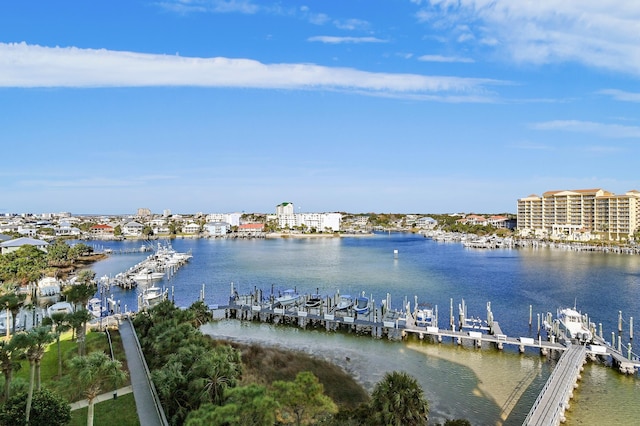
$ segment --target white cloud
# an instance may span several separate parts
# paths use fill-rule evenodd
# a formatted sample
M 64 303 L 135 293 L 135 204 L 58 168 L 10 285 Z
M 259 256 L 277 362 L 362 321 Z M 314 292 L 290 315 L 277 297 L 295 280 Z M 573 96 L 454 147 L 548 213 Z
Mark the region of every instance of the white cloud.
M 456 62 L 463 63 L 473 63 L 474 59 L 453 56 L 431 55 L 423 55 L 417 58 L 417 59 L 421 61 L 430 62 L 435 62 L 452 63 Z
M 628 92 L 615 89 L 606 89 L 598 92 L 598 93 L 610 96 L 614 99 L 619 101 L 634 102 L 640 102 L 640 93 L 634 92 Z
M 413 3 L 421 5 L 416 15 L 418 21 L 447 28 L 455 38 L 468 42 L 474 39 L 484 46 L 495 46 L 513 61 L 540 64 L 568 61 L 574 61 L 590 66 L 633 74 L 640 75 L 640 44 L 637 39 L 640 32 L 640 3 L 636 0 L 569 0 L 565 1 L 549 0 L 523 1 L 505 0 L 427 0 Z M 460 29 L 465 27 L 469 29 L 460 35 Z
M 334 20 L 334 24 L 337 28 L 345 30 L 364 30 L 369 28 L 370 24 L 366 21 L 358 19 L 352 19 Z
M 594 134 L 606 138 L 640 138 L 640 127 L 636 126 L 626 126 L 615 124 L 610 124 L 587 121 L 571 120 L 556 120 L 547 122 L 533 123 L 532 128 L 540 130 L 556 130 Z
M 373 37 L 348 37 L 326 36 L 316 36 L 312 37 L 308 37 L 307 41 L 315 42 L 319 42 L 331 44 L 354 43 L 386 43 L 387 41 Z
M 90 49 L 33 46 L 25 43 L 13 44 L 0 43 L 0 87 L 30 88 L 35 87 L 140 87 L 163 86 L 230 87 L 274 89 L 317 89 L 346 91 L 383 96 L 456 96 L 460 102 L 466 95 L 476 100 L 487 96 L 487 86 L 505 84 L 497 80 L 411 74 L 377 73 L 348 68 L 330 67 L 300 63 L 265 64 L 251 59 L 211 58 L 199 58 Z
M 224 13 L 233 13 L 254 14 L 258 12 L 260 7 L 249 0 L 167 0 L 155 3 L 165 9 L 180 13 L 201 12 Z

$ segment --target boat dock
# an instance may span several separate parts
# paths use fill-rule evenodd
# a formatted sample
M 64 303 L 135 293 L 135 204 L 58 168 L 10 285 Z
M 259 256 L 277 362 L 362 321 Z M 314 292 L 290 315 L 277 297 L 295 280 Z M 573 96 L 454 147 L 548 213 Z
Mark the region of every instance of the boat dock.
M 556 426 L 567 421 L 564 416 L 565 410 L 569 408 L 569 402 L 573 395 L 573 391 L 583 369 L 583 365 L 586 361 L 586 346 L 582 345 L 571 345 L 563 354 L 554 369 L 522 425 L 528 426 Z
M 324 298 L 318 307 L 310 307 L 308 302 L 312 296 L 302 296 L 294 303 L 283 305 L 279 304 L 276 297 L 263 298 L 260 290 L 242 296 L 235 292 L 232 285 L 232 294 L 227 305 L 215 305 L 210 307 L 213 311 L 224 312 L 224 317 L 278 324 L 287 324 L 303 328 L 310 327 L 324 328 L 328 331 L 345 330 L 378 338 L 386 337 L 393 340 L 401 340 L 412 335 L 422 340 L 428 338 L 439 343 L 449 339 L 457 344 L 480 348 L 487 346 L 501 350 L 508 346 L 516 347 L 522 354 L 527 348 L 536 350 L 546 356 L 553 354 L 559 355 L 558 362 L 522 425 L 558 425 L 565 421 L 565 412 L 581 377 L 583 366 L 588 360 L 598 360 L 617 368 L 622 374 L 637 374 L 640 369 L 640 359 L 632 353 L 630 343 L 627 356 L 595 334 L 590 344 L 573 344 L 569 338 L 556 327 L 540 327 L 539 320 L 537 337 L 510 337 L 503 332 L 499 323 L 492 317 L 491 304 L 487 303 L 486 319 L 468 316 L 464 299 L 458 307 L 457 321 L 453 314 L 453 300 L 450 304 L 448 328 L 438 328 L 438 307 L 425 309 L 415 301 L 414 308 L 405 299 L 404 310 L 385 309 L 391 305 L 389 296 L 377 307 L 372 298 L 365 313 L 356 313 L 353 307 L 339 311 L 340 294 Z

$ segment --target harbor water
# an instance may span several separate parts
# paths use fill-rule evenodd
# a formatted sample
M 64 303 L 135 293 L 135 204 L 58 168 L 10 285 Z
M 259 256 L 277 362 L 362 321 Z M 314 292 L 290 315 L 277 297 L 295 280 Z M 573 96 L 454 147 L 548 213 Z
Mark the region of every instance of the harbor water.
M 199 298 L 204 284 L 205 301 L 208 305 L 227 304 L 232 283 L 240 294 L 260 289 L 265 297 L 293 287 L 301 293 L 342 294 L 366 294 L 378 303 L 391 293 L 391 309 L 402 309 L 407 301 L 437 305 L 440 328 L 448 326 L 451 303 L 457 316 L 457 306 L 464 298 L 469 316 L 485 318 L 487 301 L 505 334 L 516 337 L 537 337 L 537 315 L 574 305 L 597 324 L 602 323 L 604 339 L 618 338 L 618 318 L 621 310 L 623 319 L 622 346 L 632 343 L 636 354 L 638 345 L 629 337 L 630 318 L 640 318 L 640 256 L 551 249 L 468 249 L 457 243 L 440 243 L 412 234 L 391 233 L 367 237 L 254 239 L 177 239 L 170 242 L 178 252 L 192 251 L 193 258 L 173 275 L 156 283 L 171 289 L 176 305 L 187 306 Z M 433 423 L 449 418 L 465 418 L 478 425 L 521 424 L 555 362 L 532 351 L 521 355 L 512 350 L 477 349 L 458 346 L 451 342 L 437 344 L 411 339 L 401 343 L 341 333 L 330 333 L 235 321 L 222 321 L 207 326 L 206 332 L 234 339 L 289 346 L 330 359 L 352 372 L 370 390 L 386 371 L 405 370 L 420 380 L 430 404 Z M 640 413 L 637 397 L 640 386 L 638 377 L 627 377 L 601 365 L 588 365 L 567 416 L 569 424 L 591 425 L 610 424 L 634 424 Z M 116 254 L 91 266 L 99 277 L 125 271 L 149 255 L 148 253 Z M 139 289 L 125 290 L 114 287 L 110 291 L 123 309 L 136 310 Z M 140 246 L 140 242 L 96 242 L 96 248 L 131 249 Z M 533 313 L 531 327 L 529 323 L 530 306 Z

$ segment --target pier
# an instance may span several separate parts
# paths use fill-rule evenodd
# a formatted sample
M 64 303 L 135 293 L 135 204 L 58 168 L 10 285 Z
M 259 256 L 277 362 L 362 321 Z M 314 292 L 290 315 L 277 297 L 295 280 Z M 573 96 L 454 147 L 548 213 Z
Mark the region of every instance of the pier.
M 556 426 L 566 421 L 564 416 L 565 410 L 569 408 L 569 402 L 573 395 L 573 390 L 577 386 L 576 382 L 580 379 L 580 374 L 583 370 L 583 365 L 586 361 L 586 346 L 580 345 L 571 345 L 563 354 L 555 367 L 541 392 L 535 402 L 528 415 L 523 423 L 524 426 Z
M 570 401 L 581 377 L 583 366 L 587 361 L 600 361 L 613 367 L 624 374 L 637 374 L 640 369 L 640 360 L 632 352 L 629 344 L 627 356 L 594 333 L 592 342 L 573 342 L 553 323 L 548 327 L 541 328 L 539 319 L 537 338 L 507 336 L 493 316 L 491 303 L 487 303 L 486 319 L 468 316 L 465 300 L 458 306 L 458 318 L 454 317 L 453 300 L 450 304 L 448 328 L 439 328 L 438 323 L 438 306 L 426 309 L 415 300 L 413 310 L 405 298 L 403 310 L 390 310 L 390 295 L 377 306 L 373 299 L 368 299 L 368 309 L 360 313 L 355 312 L 354 306 L 339 310 L 340 294 L 325 298 L 315 307 L 309 307 L 308 301 L 314 296 L 309 295 L 301 296 L 292 304 L 280 305 L 274 295 L 263 299 L 261 291 L 256 289 L 253 293 L 242 295 L 235 293 L 233 285 L 228 305 L 215 305 L 209 307 L 220 316 L 223 311 L 226 318 L 265 322 L 276 324 L 286 324 L 303 328 L 311 327 L 334 331 L 341 330 L 378 338 L 387 338 L 391 340 L 402 340 L 412 335 L 420 340 L 427 339 L 439 343 L 450 341 L 458 345 L 465 345 L 480 349 L 486 346 L 501 350 L 508 346 L 515 348 L 522 354 L 527 348 L 537 350 L 541 355 L 559 357 L 558 361 L 525 420 L 523 426 L 550 425 L 555 426 L 566 421 L 565 412 L 570 406 Z M 585 314 L 584 320 L 595 328 Z

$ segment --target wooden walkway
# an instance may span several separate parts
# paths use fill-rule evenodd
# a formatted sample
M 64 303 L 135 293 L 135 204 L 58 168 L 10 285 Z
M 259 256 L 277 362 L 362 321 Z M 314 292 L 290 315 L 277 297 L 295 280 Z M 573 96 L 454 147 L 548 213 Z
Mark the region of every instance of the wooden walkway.
M 523 423 L 524 426 L 556 426 L 565 421 L 564 412 L 569 406 L 569 401 L 573 395 L 573 391 L 580 376 L 586 356 L 586 347 L 581 345 L 571 345 L 563 354 L 551 374 L 543 389 L 536 400 L 528 415 Z

